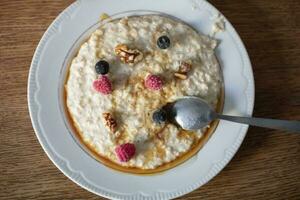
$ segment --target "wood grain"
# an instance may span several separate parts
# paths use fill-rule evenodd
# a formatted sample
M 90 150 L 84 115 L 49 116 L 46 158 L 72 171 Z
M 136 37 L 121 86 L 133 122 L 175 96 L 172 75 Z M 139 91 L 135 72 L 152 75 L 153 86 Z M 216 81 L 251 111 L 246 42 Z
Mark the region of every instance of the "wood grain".
M 52 199 L 85 199 L 89 200 L 101 198 L 79 187 L 63 175 L 51 162 L 43 151 L 37 140 L 33 131 L 28 113 L 27 102 L 27 79 L 30 63 L 35 49 L 43 33 L 58 14 L 72 2 L 72 0 L 45 0 L 41 1 L 33 0 L 0 0 L 0 7 L 0 132 L 1 136 L 0 145 L 0 199 L 37 199 L 41 200 Z M 252 61 L 256 84 L 256 101 L 254 115 L 260 117 L 267 116 L 275 118 L 300 120 L 300 0 L 294 0 L 229 0 L 210 0 L 213 4 L 225 14 L 235 27 L 241 36 L 249 52 Z M 292 134 L 281 131 L 270 130 L 259 128 L 251 128 L 240 150 L 231 162 L 217 177 L 201 188 L 179 199 L 212 199 L 300 199 L 300 135 Z

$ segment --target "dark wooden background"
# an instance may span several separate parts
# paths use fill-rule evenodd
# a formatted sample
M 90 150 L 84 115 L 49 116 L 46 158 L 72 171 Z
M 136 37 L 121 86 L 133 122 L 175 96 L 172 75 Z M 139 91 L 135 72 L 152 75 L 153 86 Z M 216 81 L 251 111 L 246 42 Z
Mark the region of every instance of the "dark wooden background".
M 101 198 L 81 188 L 64 176 L 51 162 L 43 151 L 36 138 L 29 119 L 27 104 L 27 80 L 28 72 L 34 51 L 43 33 L 55 17 L 73 1 L 69 0 L 0 0 L 0 123 L 0 199 L 44 199 L 85 199 L 89 200 Z M 210 0 L 233 24 L 241 36 L 248 50 L 252 61 L 256 85 L 256 99 L 254 115 L 260 117 L 268 117 L 300 120 L 300 0 Z M 262 199 L 300 199 L 300 135 L 292 134 L 282 131 L 269 130 L 260 128 L 250 128 L 248 135 L 237 154 L 227 167 L 215 178 L 206 185 L 179 199 L 217 199 Z

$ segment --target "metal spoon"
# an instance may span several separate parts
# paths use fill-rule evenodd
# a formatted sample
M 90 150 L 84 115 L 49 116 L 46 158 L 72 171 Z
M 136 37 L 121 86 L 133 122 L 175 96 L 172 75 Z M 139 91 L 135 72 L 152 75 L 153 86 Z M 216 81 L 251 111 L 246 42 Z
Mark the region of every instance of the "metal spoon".
M 243 117 L 229 116 L 216 113 L 205 101 L 197 97 L 189 96 L 180 99 L 174 102 L 170 108 L 171 115 L 175 122 L 185 130 L 196 130 L 204 127 L 208 125 L 212 121 L 216 119 L 221 119 L 238 123 L 247 124 L 255 126 L 263 127 L 267 128 L 280 129 L 296 132 L 300 132 L 300 121 L 293 121 L 283 120 L 269 119 L 259 118 Z

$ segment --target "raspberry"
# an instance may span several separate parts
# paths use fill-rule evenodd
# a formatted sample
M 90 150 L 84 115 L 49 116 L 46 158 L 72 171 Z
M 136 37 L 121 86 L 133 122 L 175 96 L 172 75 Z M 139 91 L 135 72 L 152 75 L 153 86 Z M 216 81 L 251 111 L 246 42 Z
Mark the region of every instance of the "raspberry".
M 134 144 L 130 143 L 125 143 L 127 144 L 123 144 L 117 147 L 116 147 L 115 151 L 119 160 L 122 162 L 128 162 L 135 154 L 136 149 Z
M 159 76 L 155 75 L 148 75 L 146 78 L 145 83 L 145 87 L 151 90 L 160 90 L 163 86 L 163 81 Z
M 107 95 L 111 93 L 112 91 L 112 85 L 108 77 L 106 76 L 100 76 L 98 79 L 93 82 L 93 86 L 96 91 L 105 95 Z

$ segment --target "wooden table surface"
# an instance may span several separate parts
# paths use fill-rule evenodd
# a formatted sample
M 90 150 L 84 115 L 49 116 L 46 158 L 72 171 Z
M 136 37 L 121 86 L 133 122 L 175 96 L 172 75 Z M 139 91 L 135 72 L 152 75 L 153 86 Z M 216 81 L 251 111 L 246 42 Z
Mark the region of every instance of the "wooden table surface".
M 101 198 L 81 188 L 64 176 L 49 160 L 39 144 L 32 128 L 27 106 L 27 80 L 28 72 L 34 51 L 42 35 L 54 18 L 73 1 L 69 0 L 0 0 L 0 137 L 0 199 L 84 199 L 89 200 Z M 256 85 L 256 99 L 254 115 L 260 117 L 268 117 L 300 120 L 300 0 L 211 0 L 210 2 L 216 6 L 233 24 L 241 36 L 248 50 L 253 66 Z M 300 199 L 300 135 L 292 134 L 282 131 L 269 130 L 260 128 L 250 128 L 249 132 L 239 151 L 230 163 L 217 177 L 201 188 L 179 199 L 231 199 Z

